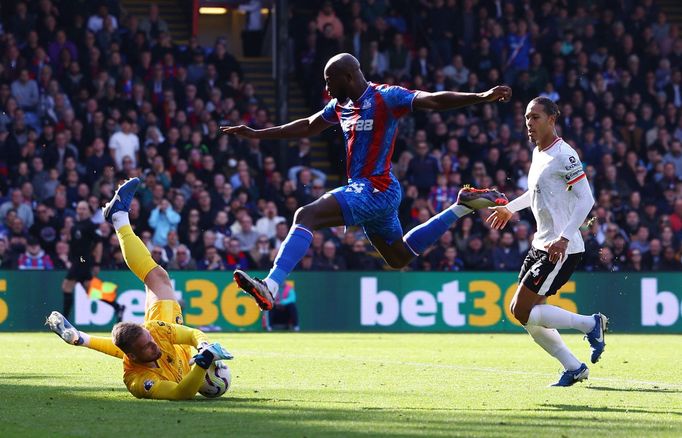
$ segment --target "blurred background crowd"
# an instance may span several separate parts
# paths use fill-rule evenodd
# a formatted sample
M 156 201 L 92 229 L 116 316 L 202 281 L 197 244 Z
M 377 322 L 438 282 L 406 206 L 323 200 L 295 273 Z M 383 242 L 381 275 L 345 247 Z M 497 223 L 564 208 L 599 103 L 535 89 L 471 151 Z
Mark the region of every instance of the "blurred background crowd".
M 117 238 L 99 210 L 122 179 L 138 176 L 144 181 L 130 211 L 131 221 L 158 263 L 170 270 L 269 269 L 297 209 L 344 181 L 345 151 L 338 127 L 323 134 L 332 167 L 325 172 L 311 167 L 311 139 L 293 142 L 282 155 L 279 143 L 220 136 L 218 126 L 244 124 L 257 128 L 273 125 L 272 112 L 220 37 L 208 48 L 193 40 L 176 45 L 153 3 L 144 19 L 126 13 L 117 1 L 1 1 L 0 53 L 0 269 L 68 269 L 80 259 L 73 247 L 81 223 L 95 223 L 97 233 L 90 249 L 97 269 L 126 269 Z M 339 0 L 311 9 L 310 2 L 290 1 L 291 57 L 311 114 L 327 102 L 321 70 L 329 57 L 343 50 L 357 56 L 368 79 L 420 90 L 478 92 L 503 83 L 514 87 L 511 103 L 482 105 L 444 113 L 417 112 L 401 119 L 393 168 L 404 189 L 400 215 L 405 232 L 453 203 L 462 184 L 499 188 L 512 199 L 525 191 L 532 150 L 525 133 L 524 114 L 527 101 L 540 94 L 559 104 L 558 134 L 580 153 L 596 200 L 590 221 L 582 227 L 587 249 L 581 268 L 588 271 L 681 270 L 682 246 L 682 34 L 653 0 L 538 1 L 408 0 Z M 484 225 L 485 211 L 462 218 L 430 251 L 407 268 L 422 271 L 518 270 L 532 239 L 534 224 L 530 211 L 525 211 L 501 233 Z M 297 270 L 380 270 L 386 267 L 359 229 L 341 227 L 315 232 L 312 246 Z

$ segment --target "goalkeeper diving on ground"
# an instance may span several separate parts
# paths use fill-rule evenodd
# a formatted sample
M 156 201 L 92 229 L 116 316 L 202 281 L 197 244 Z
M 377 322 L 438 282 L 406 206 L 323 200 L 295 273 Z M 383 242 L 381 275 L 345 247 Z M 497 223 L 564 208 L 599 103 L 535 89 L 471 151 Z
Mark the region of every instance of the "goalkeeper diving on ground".
M 131 270 L 146 286 L 145 318 L 142 324 L 124 322 L 114 325 L 111 338 L 91 336 L 76 329 L 58 312 L 53 312 L 46 321 L 49 328 L 69 344 L 86 347 L 123 359 L 125 385 L 134 397 L 170 400 L 192 399 L 208 380 L 207 371 L 215 361 L 232 359 L 232 355 L 216 343 L 210 344 L 204 332 L 184 326 L 180 307 L 177 301 L 167 272 L 154 261 L 145 245 L 134 233 L 129 223 L 128 209 L 141 180 L 134 178 L 126 181 L 118 188 L 112 199 L 104 208 L 105 219 L 114 225 L 126 263 Z M 191 346 L 198 351 L 192 357 Z

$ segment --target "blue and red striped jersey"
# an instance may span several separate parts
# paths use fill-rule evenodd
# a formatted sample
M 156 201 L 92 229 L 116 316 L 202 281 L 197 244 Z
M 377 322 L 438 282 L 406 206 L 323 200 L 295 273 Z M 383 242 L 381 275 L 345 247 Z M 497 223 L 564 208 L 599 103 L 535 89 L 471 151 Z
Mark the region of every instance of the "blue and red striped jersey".
M 347 162 L 347 177 L 351 180 L 355 178 L 368 178 L 375 188 L 384 192 L 391 183 L 390 175 L 392 158 L 397 131 L 398 119 L 411 111 L 416 92 L 399 86 L 392 86 L 370 83 L 362 96 L 355 101 L 349 101 L 343 105 L 338 103 L 337 99 L 333 99 L 323 108 L 322 117 L 329 123 L 340 124 L 345 138 Z

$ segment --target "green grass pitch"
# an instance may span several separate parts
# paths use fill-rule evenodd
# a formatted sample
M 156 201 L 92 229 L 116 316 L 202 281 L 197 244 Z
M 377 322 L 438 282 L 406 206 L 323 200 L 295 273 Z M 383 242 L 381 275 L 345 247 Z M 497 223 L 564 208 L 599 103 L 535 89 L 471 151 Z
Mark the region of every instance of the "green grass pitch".
M 51 333 L 0 333 L 0 436 L 167 437 L 233 436 L 237 437 L 406 436 L 615 437 L 682 436 L 682 336 L 662 335 L 607 335 L 608 346 L 601 363 L 591 366 L 590 380 L 570 388 L 549 388 L 545 386 L 557 379 L 558 365 L 525 335 L 456 334 L 301 334 L 295 333 L 211 334 L 211 339 L 222 343 L 237 357 L 230 364 L 233 375 L 233 388 L 222 398 L 210 401 L 198 395 L 194 401 L 180 402 L 136 400 L 123 387 L 121 361 L 84 348 L 68 346 Z M 564 334 L 569 345 L 582 361 L 589 357 L 588 344 L 577 334 Z

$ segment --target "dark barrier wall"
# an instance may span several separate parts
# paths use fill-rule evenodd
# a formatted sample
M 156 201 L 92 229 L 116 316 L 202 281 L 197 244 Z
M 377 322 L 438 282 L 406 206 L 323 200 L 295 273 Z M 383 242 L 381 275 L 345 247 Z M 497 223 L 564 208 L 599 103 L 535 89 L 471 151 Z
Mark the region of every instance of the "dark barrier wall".
M 508 305 L 516 288 L 516 276 L 512 273 L 446 273 L 354 272 L 332 273 L 295 273 L 291 278 L 297 294 L 301 329 L 313 331 L 340 331 L 373 332 L 390 331 L 413 332 L 513 332 L 522 329 L 511 320 Z M 629 274 L 625 273 L 577 273 L 550 302 L 570 310 L 586 314 L 601 311 L 610 317 L 612 330 L 617 332 L 682 333 L 682 273 Z M 224 330 L 261 330 L 260 312 L 249 296 L 241 292 L 231 280 L 231 273 L 195 272 L 171 272 L 177 295 L 184 300 L 185 323 L 194 326 L 217 326 Z M 43 322 L 51 310 L 61 310 L 62 300 L 60 286 L 64 272 L 37 272 L 1 271 L 0 276 L 0 331 L 44 330 Z M 126 306 L 125 320 L 141 322 L 144 314 L 145 287 L 128 271 L 101 272 L 99 278 L 118 285 L 117 301 Z M 112 307 L 97 301 L 90 301 L 84 290 L 78 286 L 72 322 L 83 330 L 103 331 L 111 328 L 114 317 Z

